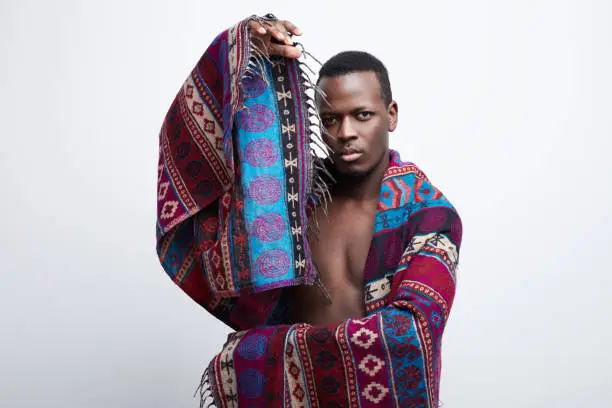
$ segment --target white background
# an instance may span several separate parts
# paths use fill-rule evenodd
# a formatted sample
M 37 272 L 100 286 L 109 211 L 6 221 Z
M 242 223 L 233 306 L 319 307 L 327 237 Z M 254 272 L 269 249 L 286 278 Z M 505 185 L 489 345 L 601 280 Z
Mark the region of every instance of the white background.
M 603 407 L 612 405 L 610 312 L 612 206 L 610 148 L 612 133 L 612 4 L 608 1 L 472 1 L 343 2 L 235 1 L 2 1 L 0 8 L 0 213 L 3 221 L 0 230 L 0 407 L 196 407 L 192 395 L 204 367 L 219 349 L 229 331 L 175 287 L 159 266 L 154 249 L 158 131 L 172 98 L 214 35 L 250 14 L 271 12 L 294 21 L 305 33 L 301 41 L 322 61 L 339 51 L 355 49 L 371 51 L 387 64 L 400 110 L 400 126 L 392 136 L 392 146 L 420 166 L 457 207 L 465 223 L 458 293 L 445 336 L 442 399 L 445 407 Z

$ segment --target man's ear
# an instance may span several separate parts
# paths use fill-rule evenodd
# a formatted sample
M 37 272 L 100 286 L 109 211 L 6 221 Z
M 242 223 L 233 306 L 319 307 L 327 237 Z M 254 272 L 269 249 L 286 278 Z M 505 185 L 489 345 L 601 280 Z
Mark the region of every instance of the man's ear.
M 398 120 L 398 105 L 396 101 L 392 101 L 389 105 L 387 111 L 388 112 L 389 128 L 388 127 L 389 132 L 393 132 L 396 129 Z

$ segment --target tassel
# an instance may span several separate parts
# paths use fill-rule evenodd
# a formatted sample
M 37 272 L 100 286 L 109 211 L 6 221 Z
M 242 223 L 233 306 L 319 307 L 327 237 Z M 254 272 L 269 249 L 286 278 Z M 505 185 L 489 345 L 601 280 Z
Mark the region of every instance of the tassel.
M 303 62 L 299 62 L 300 67 L 303 67 L 309 70 L 311 74 L 315 76 L 317 75 L 316 73 L 310 66 Z
M 323 66 L 323 63 L 322 63 L 315 57 L 310 53 L 304 49 L 302 50 L 303 54 L 308 56 L 318 63 L 321 66 Z
M 201 378 L 201 381 L 199 385 L 194 394 L 194 398 L 199 392 L 200 398 L 200 408 L 204 408 L 205 404 L 208 402 L 208 405 L 206 405 L 206 408 L 215 407 L 214 402 L 215 404 L 213 393 L 209 379 L 209 366 L 204 372 Z M 207 401 L 210 399 L 210 402 Z

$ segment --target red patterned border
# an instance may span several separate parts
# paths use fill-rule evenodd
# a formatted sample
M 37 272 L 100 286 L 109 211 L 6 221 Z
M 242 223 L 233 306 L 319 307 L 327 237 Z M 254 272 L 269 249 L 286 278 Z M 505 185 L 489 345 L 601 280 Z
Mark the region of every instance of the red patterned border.
M 179 101 L 180 112 L 183 118 L 192 138 L 209 164 L 215 175 L 224 188 L 225 187 L 229 186 L 232 180 L 227 172 L 226 166 L 216 154 L 216 150 L 210 143 L 207 137 L 203 135 L 198 126 L 190 115 L 190 113 L 185 101 L 184 89 L 180 89 L 178 97 Z
M 384 176 L 383 181 L 391 178 L 412 173 L 414 173 L 417 178 L 426 180 L 427 179 L 425 175 L 417 166 L 413 165 L 406 165 L 399 167 L 393 167 L 388 169 Z
M 380 335 L 381 331 L 378 325 L 378 321 L 377 316 L 372 316 L 368 318 L 353 320 L 350 329 L 349 335 L 357 373 L 360 402 L 361 408 L 373 408 L 379 406 L 389 406 L 392 398 L 388 374 L 388 367 L 389 363 L 386 357 L 384 347 Z M 371 341 L 364 344 L 360 341 L 360 336 L 355 338 L 350 336 L 364 335 L 368 336 L 367 332 Z M 370 367 L 375 362 L 380 364 L 372 371 Z M 379 392 L 372 392 L 376 390 Z
M 206 103 L 206 107 L 210 109 L 211 112 L 217 121 L 217 122 L 221 127 L 222 121 L 222 115 L 215 105 L 215 103 L 208 93 L 206 89 L 199 76 L 194 73 L 192 73 L 191 77 L 201 97 Z
M 164 154 L 164 163 L 170 176 L 170 180 L 179 195 L 180 200 L 191 214 L 199 208 L 191 196 L 184 181 L 182 179 L 172 157 L 172 153 L 170 147 L 170 145 L 165 128 L 162 135 L 163 139 L 162 146 Z M 167 226 L 168 230 L 171 227 Z
M 307 346 L 307 333 L 311 326 L 296 327 L 296 340 L 304 373 L 308 389 L 309 401 L 311 407 L 319 407 L 317 395 L 312 361 Z
M 349 406 L 358 406 L 359 402 L 359 396 L 357 386 L 357 380 L 355 371 L 355 367 L 348 342 L 346 332 L 350 319 L 346 323 L 338 327 L 335 334 L 341 352 L 342 360 L 344 367 L 346 382 L 347 392 L 349 399 Z
M 435 403 L 436 399 L 435 394 L 435 378 L 433 370 L 433 339 L 432 341 L 430 330 L 427 330 L 429 323 L 421 311 L 417 307 L 406 301 L 397 301 L 396 304 L 410 310 L 419 323 L 416 328 L 418 337 L 421 344 L 421 349 L 423 352 L 423 364 L 426 371 L 426 384 L 429 400 Z
M 389 300 L 389 294 L 387 294 L 384 298 L 373 302 L 366 305 L 366 313 L 370 313 L 379 309 L 387 305 Z
M 454 277 L 456 267 L 454 262 L 451 261 L 449 257 L 447 252 L 443 249 L 429 246 L 424 246 L 421 251 L 421 256 L 425 253 L 429 253 L 434 254 L 442 258 L 442 259 L 453 275 Z

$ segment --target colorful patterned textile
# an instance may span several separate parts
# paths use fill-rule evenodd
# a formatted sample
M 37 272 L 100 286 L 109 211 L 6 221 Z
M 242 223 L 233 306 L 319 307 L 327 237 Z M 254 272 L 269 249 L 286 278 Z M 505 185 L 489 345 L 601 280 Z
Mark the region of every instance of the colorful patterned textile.
M 346 320 L 337 325 L 319 326 L 304 324 L 264 326 L 231 334 L 221 353 L 213 359 L 203 379 L 202 390 L 211 392 L 202 396 L 202 403 L 211 397 L 217 407 L 399 407 L 407 408 L 437 407 L 440 381 L 442 335 L 455 295 L 456 270 L 462 234 L 461 221 L 453 206 L 414 164 L 401 162 L 399 155 L 392 151 L 390 163 L 381 189 L 374 234 L 364 270 L 366 317 Z
M 309 248 L 305 235 L 308 223 L 306 209 L 312 207 L 325 187 L 317 173 L 324 168 L 311 150 L 311 145 L 321 139 L 310 119 L 316 113 L 306 91 L 313 86 L 302 69 L 303 63 L 282 58 L 270 59 L 249 39 L 248 20 L 267 18 L 251 17 L 219 35 L 208 48 L 179 91 L 168 112 L 160 133 L 160 152 L 158 174 L 157 250 L 161 263 L 168 274 L 188 295 L 232 328 L 243 329 L 266 323 L 283 286 L 314 283 L 316 274 L 308 254 Z
M 174 100 L 161 129 L 158 187 L 157 253 L 166 272 L 181 289 L 218 318 L 236 330 L 210 365 L 201 386 L 203 403 L 211 395 L 217 407 L 304 406 L 339 407 L 362 406 L 436 407 L 438 400 L 441 338 L 455 294 L 455 274 L 461 237 L 461 222 L 454 208 L 415 165 L 401 162 L 398 153 L 393 152 L 381 189 L 374 234 L 364 270 L 366 318 L 349 319 L 337 325 L 285 324 L 290 302 L 283 287 L 318 283 L 306 240 L 307 212 L 322 198 L 326 188 L 318 173 L 322 168 L 309 148 L 318 138 L 309 116 L 316 114 L 305 90 L 313 85 L 304 76 L 300 62 L 266 58 L 249 40 L 246 20 L 218 36 L 203 55 Z

